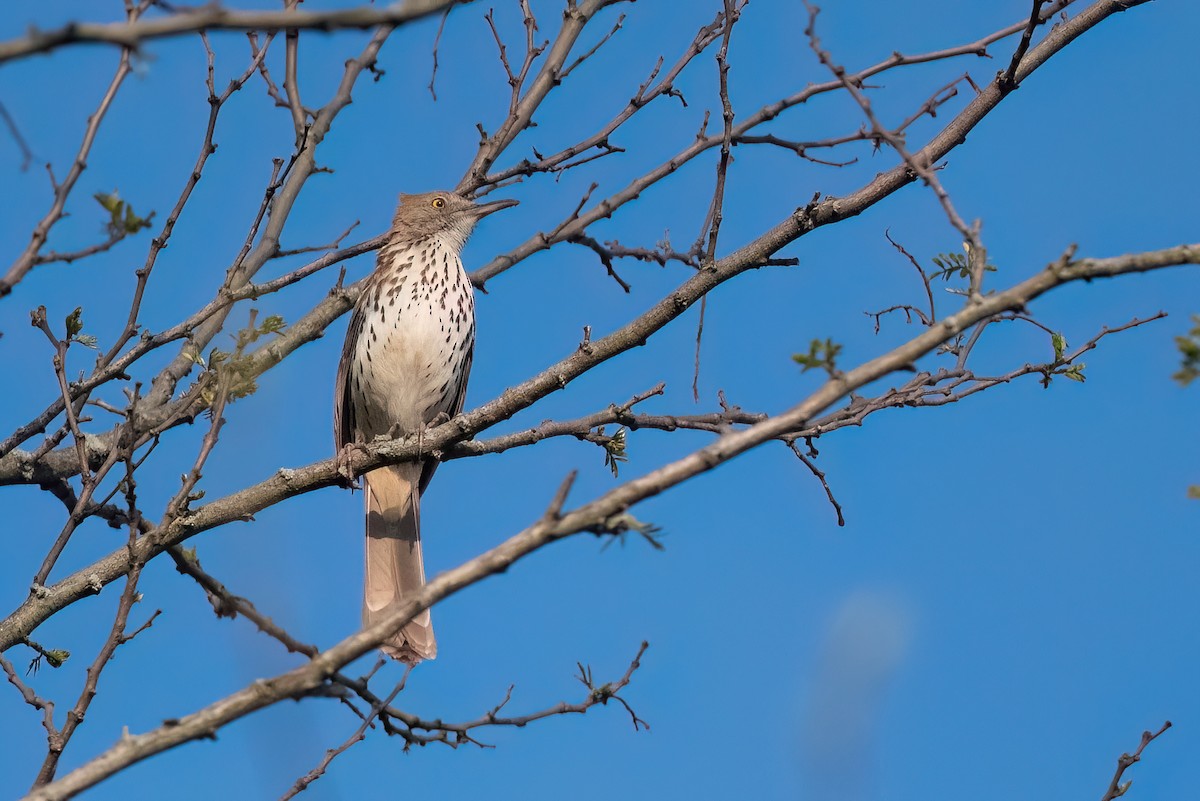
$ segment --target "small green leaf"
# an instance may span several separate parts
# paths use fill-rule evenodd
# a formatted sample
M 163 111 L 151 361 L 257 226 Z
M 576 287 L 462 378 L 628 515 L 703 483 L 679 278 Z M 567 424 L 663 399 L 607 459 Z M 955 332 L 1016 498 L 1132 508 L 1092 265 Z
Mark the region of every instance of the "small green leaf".
M 603 444 L 605 451 L 605 465 L 609 467 L 615 479 L 618 475 L 619 463 L 628 461 L 626 446 L 626 429 L 622 426 L 610 439 Z M 599 432 L 603 435 L 603 429 Z
M 74 340 L 84 346 L 93 349 L 97 349 L 98 340 L 96 336 L 88 334 L 82 334 L 82 333 L 75 336 Z
M 77 307 L 73 312 L 66 317 L 65 326 L 68 339 L 75 337 L 82 329 L 82 307 Z
M 53 668 L 61 667 L 70 656 L 70 652 L 64 649 L 53 649 L 46 651 L 44 655 L 48 664 Z
M 141 217 L 134 213 L 132 207 L 126 204 L 124 208 L 124 218 L 121 224 L 122 230 L 127 234 L 135 234 L 144 228 L 148 228 L 150 224 L 148 220 Z
M 259 331 L 263 334 L 268 334 L 273 333 L 278 334 L 282 332 L 287 325 L 283 317 L 279 315 L 268 315 L 259 327 Z
M 938 278 L 949 281 L 951 277 L 969 278 L 971 272 L 969 258 L 962 253 L 943 253 L 931 259 L 932 263 L 939 269 L 929 275 L 930 280 Z M 987 263 L 984 268 L 985 272 L 994 272 L 998 269 L 993 263 Z
M 1173 374 L 1172 378 L 1185 387 L 1193 381 L 1200 377 L 1200 315 L 1192 315 L 1194 326 L 1187 335 L 1174 337 L 1181 356 L 1180 370 Z
M 101 206 L 107 211 L 111 213 L 117 213 L 123 204 L 118 194 L 115 190 L 112 194 L 100 193 L 95 194 L 94 197 Z
M 1067 342 L 1062 333 L 1054 332 L 1051 336 L 1056 362 L 1061 361 L 1064 353 L 1067 347 Z
M 806 372 L 810 369 L 819 368 L 831 373 L 836 369 L 836 358 L 843 348 L 840 344 L 833 342 L 829 337 L 823 341 L 818 339 L 811 340 L 808 354 L 793 354 L 793 360 L 802 366 L 802 372 Z
M 607 683 L 592 690 L 591 695 L 592 701 L 604 704 L 615 695 L 611 683 Z
M 98 193 L 93 196 L 96 200 L 110 215 L 109 219 L 105 226 L 110 235 L 117 238 L 134 234 L 150 226 L 150 219 L 154 214 L 144 218 L 135 213 L 131 206 L 120 198 L 118 192 L 108 193 Z
M 1082 383 L 1086 381 L 1086 376 L 1082 373 L 1087 364 L 1082 363 L 1078 363 L 1063 371 L 1061 374 L 1067 378 Z

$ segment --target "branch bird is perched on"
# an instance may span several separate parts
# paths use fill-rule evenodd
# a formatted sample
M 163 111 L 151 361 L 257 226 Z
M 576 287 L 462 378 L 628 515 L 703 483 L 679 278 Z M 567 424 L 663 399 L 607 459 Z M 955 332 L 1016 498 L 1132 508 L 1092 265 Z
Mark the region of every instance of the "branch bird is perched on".
M 478 204 L 458 194 L 444 191 L 412 195 L 402 193 L 387 243 L 379 250 L 376 266 L 353 310 L 337 374 L 334 422 L 337 449 L 388 434 L 401 437 L 419 432 L 439 416 L 458 414 L 462 410 L 472 359 L 475 331 L 473 290 L 459 254 L 476 223 L 485 215 L 517 204 L 513 199 Z M 364 626 L 372 625 L 420 590 L 425 583 L 420 534 L 420 497 L 438 465 L 433 458 L 370 470 L 364 477 L 366 520 Z M 423 611 L 382 644 L 385 653 L 408 664 L 435 658 L 437 650 L 429 610 Z

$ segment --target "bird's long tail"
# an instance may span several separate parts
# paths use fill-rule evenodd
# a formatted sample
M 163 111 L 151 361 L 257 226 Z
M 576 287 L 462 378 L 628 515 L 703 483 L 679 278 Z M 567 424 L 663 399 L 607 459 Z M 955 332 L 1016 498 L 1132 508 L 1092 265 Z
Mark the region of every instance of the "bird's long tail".
M 423 465 L 415 463 L 378 468 L 365 474 L 366 530 L 363 623 L 368 626 L 379 621 L 398 605 L 408 600 L 424 586 L 425 581 L 420 534 L 420 497 L 418 487 Z M 429 611 L 425 609 L 380 646 L 390 656 L 411 665 L 436 656 L 436 644 Z

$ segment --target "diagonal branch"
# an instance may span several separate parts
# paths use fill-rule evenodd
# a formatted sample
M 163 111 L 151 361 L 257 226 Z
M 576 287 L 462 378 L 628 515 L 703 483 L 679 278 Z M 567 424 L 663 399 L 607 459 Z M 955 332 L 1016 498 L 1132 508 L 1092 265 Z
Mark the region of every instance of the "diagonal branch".
M 422 590 L 377 623 L 341 641 L 306 664 L 271 679 L 259 681 L 203 709 L 145 734 L 125 737 L 106 752 L 66 776 L 28 795 L 29 801 L 68 798 L 125 767 L 194 739 L 208 737 L 222 726 L 282 700 L 311 694 L 341 667 L 371 651 L 423 609 L 491 575 L 506 571 L 517 561 L 552 542 L 581 532 L 606 530 L 607 521 L 638 503 L 738 456 L 809 420 L 853 391 L 915 362 L 949 339 L 987 318 L 1009 310 L 1023 309 L 1035 298 L 1065 284 L 1200 262 L 1200 244 L 1105 259 L 1059 260 L 1013 288 L 979 299 L 895 349 L 833 378 L 790 410 L 745 429 L 728 433 L 706 446 L 565 513 L 545 516 L 498 546 L 430 581 Z M 126 560 L 174 544 L 199 531 L 237 519 L 291 495 L 332 484 L 339 473 L 336 458 L 282 475 L 210 504 L 118 553 Z M 369 447 L 352 457 L 356 471 L 421 456 L 466 434 L 487 411 L 486 407 L 427 431 L 422 442 L 385 443 Z M 749 247 L 770 248 L 773 243 L 760 241 Z M 3 634 L 11 630 L 9 619 L 0 629 Z M 94 566 L 102 570 L 108 559 Z M 488 405 L 504 404 L 505 397 Z
M 720 143 L 721 135 L 697 143 L 583 214 L 576 213 L 550 236 L 539 234 L 511 252 L 496 258 L 471 274 L 473 282 L 481 288 L 489 278 L 502 273 L 523 259 L 559 241 L 572 241 L 595 221 L 606 216 L 699 153 Z M 794 239 L 817 227 L 856 215 L 912 180 L 902 165 L 883 174 L 851 196 L 812 204 L 803 228 L 796 228 L 793 217 L 777 225 L 772 232 Z M 28 454 L 8 452 L 35 433 L 43 430 L 62 411 L 61 398 L 0 444 L 0 483 L 17 483 L 72 475 L 62 457 L 50 453 L 46 460 L 31 460 Z M 203 321 L 232 304 L 222 294 L 192 318 L 160 335 L 139 341 L 132 350 L 103 371 L 76 384 L 83 391 L 116 377 L 146 350 L 184 336 Z M 1024 21 L 1009 26 L 972 43 L 910 57 L 898 53 L 855 74 L 854 79 L 859 81 L 896 67 L 970 54 L 986 56 L 987 45 L 1023 30 Z M 939 159 L 964 140 L 967 134 L 1002 98 L 988 87 L 927 146 L 930 159 Z M 1117 10 L 1102 2 L 1055 30 L 1033 51 L 1036 57 L 1024 60 L 1021 80 L 1070 41 Z M 321 302 L 291 328 L 318 336 L 323 328 L 352 306 L 360 288 L 353 285 Z M 781 102 L 764 107 L 735 128 L 735 137 L 822 92 L 839 90 L 843 83 L 835 81 L 810 86 Z M 722 17 L 699 33 L 691 49 L 672 71 L 677 72 L 690 58 L 720 36 Z M 380 246 L 381 236 L 329 256 L 329 263 Z M 107 447 L 102 440 L 92 440 L 94 457 L 102 460 Z M 1073 0 L 1058 0 L 1043 12 L 1050 15 Z M 647 313 L 658 316 L 660 306 Z M 669 85 L 670 75 L 658 86 Z M 185 361 L 177 369 L 189 367 Z
M 1138 747 L 1133 754 L 1125 753 L 1118 758 L 1118 765 L 1109 787 L 1100 801 L 1111 801 L 1124 795 L 1131 785 L 1132 781 L 1121 782 L 1124 772 L 1131 766 L 1140 760 L 1144 750 L 1149 744 L 1167 731 L 1173 724 L 1167 720 L 1157 732 L 1144 731 Z
M 482 289 L 487 281 L 532 255 L 563 241 L 571 241 L 593 223 L 612 216 L 617 209 L 641 196 L 646 190 L 702 153 L 723 143 L 723 132 L 710 135 L 701 133 L 692 144 L 583 213 L 578 213 L 549 236 L 540 232 L 509 252 L 497 257 L 472 273 L 472 281 Z M 915 161 L 932 164 L 966 140 L 967 134 L 1005 98 L 994 82 L 985 88 L 924 148 L 912 154 Z M 1054 29 L 1023 61 L 1015 80 L 1022 81 L 1077 37 L 1125 7 L 1113 0 L 1100 0 L 1076 17 Z M 895 68 L 967 55 L 986 56 L 989 44 L 1020 32 L 1026 23 L 1021 21 L 971 43 L 912 56 L 895 53 L 879 63 L 843 77 L 856 84 Z M 906 163 L 885 172 L 853 195 L 819 205 L 838 211 L 833 217 L 813 216 L 809 222 L 814 227 L 853 216 L 915 179 Z M 843 80 L 839 78 L 824 83 L 807 85 L 803 90 L 745 116 L 733 128 L 734 139 L 821 94 L 845 89 Z M 1075 0 L 1058 0 L 1043 11 L 1043 15 L 1053 13 L 1071 4 Z M 855 209 L 843 216 L 840 211 L 851 208 Z M 790 226 L 783 222 L 775 230 Z
M 607 337 L 590 342 L 587 350 L 575 353 L 493 401 L 425 434 L 425 446 L 440 450 L 517 413 L 606 360 L 642 343 L 718 285 L 767 261 L 783 247 L 819 227 L 856 215 L 913 180 L 903 163 L 848 196 L 815 202 L 793 213 L 750 244 L 716 262 L 712 269 L 698 272 L 637 319 Z M 155 547 L 165 548 L 208 528 L 242 518 L 286 497 L 337 483 L 339 476 L 331 461 L 293 471 L 281 471 L 276 478 L 209 505 L 173 523 Z M 110 556 L 26 600 L 12 615 L 0 623 L 0 648 L 6 648 L 58 610 L 93 593 L 123 573 L 123 559 Z M 1050 32 L 1023 60 L 1017 79 L 1021 80 L 1078 36 L 1121 8 L 1103 0 Z M 952 149 L 1003 97 L 994 84 L 985 88 L 922 152 L 935 159 Z M 1196 247 L 1184 247 L 1127 257 L 1137 263 L 1109 260 L 1117 267 L 1105 268 L 1100 261 L 1064 262 L 1066 267 L 1084 265 L 1087 270 L 1115 269 L 1110 274 L 1196 261 Z M 406 441 L 375 446 L 353 466 L 359 471 L 385 463 L 414 458 L 418 446 Z M 319 313 L 332 320 L 354 301 L 350 289 L 321 303 L 309 316 Z M 946 321 L 925 333 L 941 342 L 949 338 Z M 976 310 L 992 309 L 998 296 L 992 296 Z
M 807 401 L 790 411 L 723 437 L 688 458 L 618 488 L 591 508 L 601 521 L 648 497 L 768 440 L 797 429 L 846 394 L 897 369 L 901 369 L 977 323 L 1006 311 L 1020 310 L 1037 297 L 1054 288 L 1072 282 L 1154 270 L 1185 264 L 1200 264 L 1200 243 L 1106 259 L 1060 260 L 1013 288 L 990 295 L 941 321 L 899 348 L 830 380 Z M 350 466 L 357 475 L 376 467 L 437 454 L 560 388 L 571 374 L 583 371 L 592 355 L 579 352 L 480 408 L 414 437 L 371 444 L 352 457 Z M 139 540 L 132 548 L 137 559 L 146 559 L 201 532 L 246 518 L 286 498 L 341 483 L 342 479 L 336 457 L 295 470 L 282 470 L 274 477 L 206 505 Z M 130 556 L 123 548 L 32 596 L 0 623 L 0 651 L 9 648 L 59 610 L 81 598 L 91 595 L 127 572 Z M 714 269 L 696 274 L 685 287 L 693 292 L 713 281 L 721 282 L 737 271 L 738 261 L 759 261 L 785 244 L 767 236 L 718 262 Z M 627 330 L 589 343 L 593 353 L 610 354 L 637 345 Z M 496 554 L 482 560 L 491 569 L 475 576 L 472 582 L 512 562 L 496 561 Z M 532 530 L 547 542 L 568 533 L 556 528 L 548 533 L 535 526 Z M 524 534 L 513 539 L 522 543 L 513 559 L 531 552 Z M 429 600 L 429 604 L 452 591 L 449 585 Z
M 532 61 L 533 47 L 529 51 L 519 80 L 504 63 L 512 84 L 514 95 L 509 115 L 494 134 L 485 137 L 474 159 L 457 186 L 458 192 L 469 193 L 488 183 L 487 174 L 493 164 L 518 135 L 529 127 L 535 112 L 551 90 L 561 82 L 561 71 L 578 38 L 590 20 L 605 7 L 630 0 L 587 0 L 580 4 L 571 3 L 564 13 L 562 26 L 553 41 L 542 65 L 518 102 L 516 94 L 524 84 L 525 75 Z

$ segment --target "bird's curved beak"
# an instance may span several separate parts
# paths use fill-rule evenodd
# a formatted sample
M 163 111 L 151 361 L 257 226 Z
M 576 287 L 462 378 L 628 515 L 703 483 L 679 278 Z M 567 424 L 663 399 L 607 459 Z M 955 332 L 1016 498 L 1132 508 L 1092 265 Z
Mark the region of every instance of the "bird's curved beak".
M 473 210 L 474 216 L 478 219 L 498 211 L 518 205 L 518 201 L 513 199 L 505 199 L 484 203 L 478 203 L 474 205 Z

